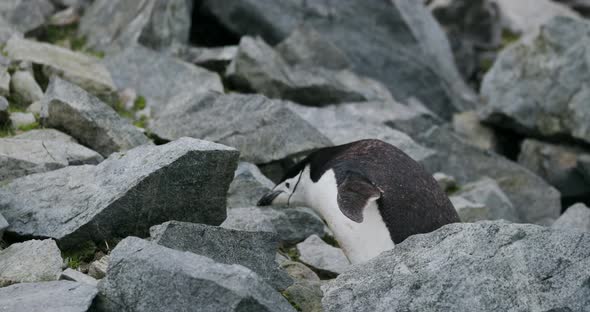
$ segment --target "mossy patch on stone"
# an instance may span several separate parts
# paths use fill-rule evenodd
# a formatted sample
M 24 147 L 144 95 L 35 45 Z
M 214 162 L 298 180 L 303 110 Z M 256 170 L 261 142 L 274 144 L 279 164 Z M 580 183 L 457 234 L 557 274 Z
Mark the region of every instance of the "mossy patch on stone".
M 299 311 L 303 311 L 301 307 L 294 301 L 286 291 L 282 291 L 284 292 L 281 292 L 282 296 L 292 305 L 295 310 Z
M 85 243 L 81 244 L 78 248 L 62 251 L 62 257 L 66 260 L 68 268 L 76 269 L 80 267 L 84 263 L 89 263 L 94 260 L 95 255 L 97 248 L 94 242 L 90 241 L 86 241 Z
M 19 126 L 18 129 L 19 131 L 23 131 L 24 132 L 29 131 L 35 129 L 39 129 L 40 127 L 40 126 L 39 122 L 35 122 L 28 124 Z

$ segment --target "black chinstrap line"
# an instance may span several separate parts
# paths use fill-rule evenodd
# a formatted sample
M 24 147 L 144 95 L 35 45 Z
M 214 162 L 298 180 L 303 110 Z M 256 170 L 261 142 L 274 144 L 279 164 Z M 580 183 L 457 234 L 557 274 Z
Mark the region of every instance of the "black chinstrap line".
M 294 187 L 292 192 L 291 193 L 288 198 L 287 205 L 287 207 L 290 207 L 290 200 L 293 195 L 294 194 L 296 190 L 298 185 L 300 182 L 303 172 L 304 174 L 304 169 L 299 175 L 298 179 Z

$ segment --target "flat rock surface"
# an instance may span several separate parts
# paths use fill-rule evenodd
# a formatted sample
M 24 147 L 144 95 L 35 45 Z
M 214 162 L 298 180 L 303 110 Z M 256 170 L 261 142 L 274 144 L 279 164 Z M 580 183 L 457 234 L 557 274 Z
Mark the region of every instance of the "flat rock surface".
M 53 45 L 37 42 L 31 40 L 12 37 L 6 44 L 4 50 L 9 58 L 13 60 L 30 62 L 46 66 L 54 73 L 71 82 L 77 84 L 94 94 L 104 94 L 115 90 L 115 85 L 107 68 L 99 62 L 96 58 Z
M 150 229 L 150 234 L 152 241 L 162 246 L 182 251 L 187 251 L 210 258 L 219 263 L 243 265 L 255 272 L 270 285 L 280 290 L 285 289 L 293 283 L 286 272 L 279 268 L 275 260 L 275 255 L 279 247 L 279 237 L 275 234 L 267 232 L 256 232 L 240 231 L 201 224 L 172 221 L 155 226 Z
M 71 165 L 97 164 L 104 160 L 102 156 L 96 152 L 76 143 L 60 141 L 30 140 L 26 139 L 0 139 L 0 172 L 0 181 L 12 179 L 31 174 L 45 172 L 65 167 Z
M 223 94 L 208 92 L 179 95 L 171 100 L 165 111 L 158 115 L 150 125 L 151 131 L 157 136 L 163 139 L 170 140 L 185 136 L 199 138 L 216 142 L 234 147 L 239 150 L 243 160 L 257 164 L 267 163 L 285 158 L 292 155 L 310 151 L 317 148 L 331 145 L 330 141 L 316 130 L 314 126 L 306 122 L 286 106 L 285 102 L 269 99 L 261 95 Z
M 42 100 L 42 115 L 45 119 L 48 126 L 61 128 L 78 139 L 81 143 L 91 147 L 106 157 L 113 152 L 127 150 L 140 145 L 149 143 L 147 137 L 128 120 L 121 117 L 109 106 L 96 97 L 88 93 L 83 89 L 57 77 L 53 77 Z
M 268 285 L 255 273 L 240 265 L 231 265 L 218 263 L 211 259 L 188 252 L 183 252 L 163 247 L 153 243 L 133 237 L 129 237 L 122 241 L 113 251 L 106 279 L 99 284 L 100 294 L 98 304 L 100 311 L 161 311 L 165 310 L 186 311 L 197 307 L 201 311 L 295 311 L 281 295 Z M 135 282 L 141 278 L 141 284 Z M 176 291 L 170 291 L 171 285 Z
M 123 153 L 116 153 L 98 165 L 76 166 L 17 179 L 0 189 L 0 211 L 10 223 L 9 232 L 19 235 L 52 237 L 60 241 L 61 246 L 71 246 L 89 240 L 100 241 L 114 237 L 124 237 L 128 235 L 147 235 L 150 226 L 170 220 L 177 220 L 218 225 L 225 219 L 226 193 L 237 164 L 238 152 L 226 146 L 189 138 L 185 138 L 160 146 L 142 146 Z
M 316 235 L 312 235 L 305 240 L 297 245 L 297 250 L 299 254 L 299 260 L 304 263 L 318 270 L 336 274 L 344 273 L 351 265 L 343 251 L 339 248 L 329 245 Z
M 223 92 L 223 86 L 218 74 L 197 66 L 149 49 L 139 45 L 132 45 L 117 53 L 109 55 L 102 61 L 110 71 L 116 85 L 119 89 L 132 88 L 140 95 L 146 98 L 146 104 L 156 110 L 163 110 L 173 97 L 187 93 L 211 91 Z
M 247 231 L 265 231 L 277 233 L 282 241 L 288 243 L 296 243 L 304 240 L 308 237 L 314 234 L 321 236 L 326 235 L 325 226 L 322 220 L 309 208 L 285 208 L 263 207 L 246 207 L 242 208 L 235 208 L 229 209 L 227 218 L 220 226 L 231 229 Z
M 60 252 L 54 240 L 47 239 L 45 240 L 32 240 L 21 243 L 16 243 L 3 250 L 0 250 L 0 286 L 4 286 L 17 283 L 26 282 L 34 282 L 58 280 L 62 270 L 61 268 L 63 260 Z
M 432 233 L 413 236 L 364 265 L 355 266 L 323 287 L 324 294 L 323 305 L 325 311 L 394 311 L 398 310 L 419 311 L 438 311 L 443 310 L 456 311 L 491 310 L 514 311 L 536 310 L 541 311 L 585 311 L 590 304 L 590 290 L 587 286 L 590 276 L 590 237 L 587 233 L 557 231 L 545 227 L 527 224 L 513 224 L 497 221 L 468 224 L 450 224 Z
M 55 281 L 51 282 L 31 283 L 23 283 L 1 288 L 0 289 L 0 310 L 5 311 L 34 312 L 42 311 L 51 312 L 86 312 L 90 307 L 97 293 L 96 287 L 80 283 L 68 281 Z

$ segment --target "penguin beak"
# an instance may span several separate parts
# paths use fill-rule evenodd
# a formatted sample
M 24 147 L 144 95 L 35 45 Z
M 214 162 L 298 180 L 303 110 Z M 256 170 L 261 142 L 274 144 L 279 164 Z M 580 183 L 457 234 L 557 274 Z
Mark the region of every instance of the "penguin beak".
M 272 205 L 273 200 L 280 194 L 284 192 L 282 191 L 273 191 L 266 194 L 258 201 L 257 206 L 267 206 Z

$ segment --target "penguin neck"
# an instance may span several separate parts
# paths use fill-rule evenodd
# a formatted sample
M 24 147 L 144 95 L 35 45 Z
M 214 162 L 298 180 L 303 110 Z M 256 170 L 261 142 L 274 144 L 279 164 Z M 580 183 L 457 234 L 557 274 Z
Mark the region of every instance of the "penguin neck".
M 306 184 L 313 184 L 311 185 L 305 185 L 307 203 L 324 219 L 334 234 L 335 238 L 339 243 L 342 249 L 352 264 L 361 263 L 371 259 L 377 256 L 382 252 L 393 248 L 394 244 L 392 240 L 388 229 L 381 215 L 377 202 L 375 201 L 370 202 L 363 210 L 363 220 L 360 224 L 352 221 L 341 212 L 338 206 L 337 199 L 338 194 L 336 178 L 333 170 L 327 170 L 317 182 L 310 181 L 302 181 Z

